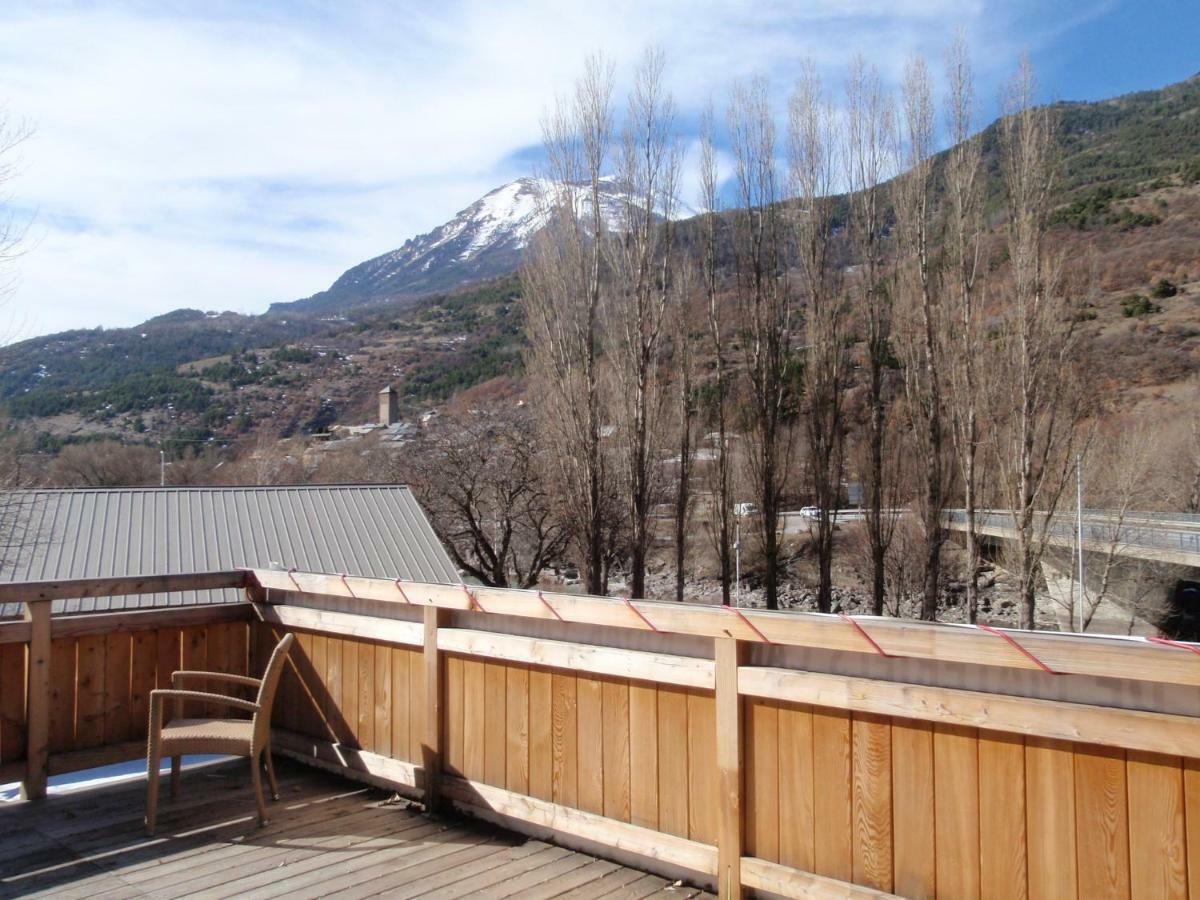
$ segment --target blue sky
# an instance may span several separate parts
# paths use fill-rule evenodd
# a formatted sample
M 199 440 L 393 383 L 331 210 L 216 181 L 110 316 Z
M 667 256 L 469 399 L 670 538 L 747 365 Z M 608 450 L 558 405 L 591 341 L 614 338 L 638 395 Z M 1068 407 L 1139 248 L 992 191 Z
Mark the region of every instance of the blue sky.
M 527 172 L 537 157 L 541 113 L 580 71 L 584 54 L 598 49 L 611 56 L 626 79 L 647 44 L 662 46 L 685 127 L 711 96 L 720 110 L 733 80 L 761 73 L 771 79 L 782 118 L 783 99 L 806 57 L 814 60 L 836 96 L 847 65 L 860 52 L 894 85 L 910 55 L 923 54 L 936 73 L 954 33 L 963 28 L 974 55 L 981 125 L 994 116 L 1001 86 L 1025 51 L 1034 59 L 1043 99 L 1096 99 L 1182 80 L 1199 70 L 1200 4 L 1192 0 L 1040 2 L 1036 0 L 613 0 L 596 4 L 540 0 L 442 0 L 430 3 L 312 2 L 89 2 L 4 0 L 0 9 L 0 101 L 10 122 L 28 122 L 35 134 L 18 149 L 17 176 L 5 187 L 8 212 L 29 225 L 0 332 L 8 340 L 74 327 L 130 325 L 180 306 L 253 312 L 321 290 L 346 268 L 435 226 L 495 186 Z

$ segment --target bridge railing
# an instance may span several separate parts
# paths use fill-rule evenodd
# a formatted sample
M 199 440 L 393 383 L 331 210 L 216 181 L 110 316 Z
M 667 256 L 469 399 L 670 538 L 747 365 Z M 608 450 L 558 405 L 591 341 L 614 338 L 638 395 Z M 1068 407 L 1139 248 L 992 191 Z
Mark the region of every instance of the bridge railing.
M 1105 511 L 1084 512 L 1083 535 L 1085 543 L 1151 548 L 1200 555 L 1200 527 L 1170 527 L 1179 520 L 1162 517 L 1163 524 L 1148 525 L 1143 521 L 1150 516 L 1142 513 L 1127 516 L 1123 522 L 1115 519 L 1096 521 L 1099 516 L 1108 515 Z M 1055 516 L 1048 529 L 1049 535 L 1063 543 L 1073 543 L 1077 540 L 1078 528 L 1074 516 L 1066 513 Z M 981 511 L 976 514 L 977 528 L 1014 529 L 1014 518 L 1010 512 Z M 958 525 L 965 525 L 966 515 L 963 510 L 947 510 L 944 514 L 946 521 Z M 1199 524 L 1200 517 L 1195 517 Z

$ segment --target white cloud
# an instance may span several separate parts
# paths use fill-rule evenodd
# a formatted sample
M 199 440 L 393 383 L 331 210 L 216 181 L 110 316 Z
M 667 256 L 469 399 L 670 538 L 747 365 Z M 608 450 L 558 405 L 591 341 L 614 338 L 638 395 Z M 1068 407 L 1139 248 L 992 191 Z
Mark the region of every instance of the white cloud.
M 587 3 L 454 0 L 436 4 L 301 3 L 35 4 L 8 10 L 0 39 L 0 95 L 13 115 L 33 121 L 37 135 L 23 148 L 24 170 L 10 189 L 17 203 L 36 212 L 32 243 L 19 265 L 19 288 L 11 305 L 29 334 L 71 327 L 130 324 L 180 306 L 261 311 L 270 301 L 297 298 L 324 288 L 345 268 L 430 228 L 524 168 L 517 160 L 540 140 L 539 117 L 556 92 L 570 85 L 587 51 L 604 50 L 625 78 L 647 43 L 664 46 L 685 126 L 711 95 L 720 103 L 733 78 L 766 72 L 782 95 L 806 56 L 835 73 L 859 50 L 893 79 L 913 50 L 936 58 L 959 24 L 978 29 L 987 18 L 981 0 L 843 0 L 737 2 L 733 0 Z M 975 31 L 982 70 L 993 64 L 985 36 Z

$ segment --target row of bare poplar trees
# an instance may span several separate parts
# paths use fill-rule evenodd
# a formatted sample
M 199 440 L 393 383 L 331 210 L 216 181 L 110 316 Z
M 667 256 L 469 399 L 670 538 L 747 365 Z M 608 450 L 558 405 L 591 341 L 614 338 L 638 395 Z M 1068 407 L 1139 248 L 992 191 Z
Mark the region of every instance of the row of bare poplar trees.
M 1034 80 L 1026 63 L 1010 84 L 992 147 L 977 133 L 971 64 L 960 40 L 947 54 L 945 99 L 937 110 L 930 72 L 921 58 L 908 64 L 899 98 L 884 88 L 878 71 L 860 59 L 851 65 L 839 104 L 808 65 L 788 99 L 786 135 L 779 135 L 766 80 L 738 84 L 730 93 L 722 148 L 711 106 L 702 121 L 699 148 L 700 216 L 682 226 L 675 217 L 683 156 L 661 53 L 649 51 L 637 72 L 618 128 L 612 65 L 593 57 L 573 90 L 547 115 L 541 201 L 550 224 L 529 247 L 522 275 L 528 338 L 527 364 L 539 453 L 566 512 L 588 591 L 602 593 L 611 568 L 628 560 L 631 594 L 643 597 L 658 504 L 673 502 L 677 598 L 684 598 L 685 549 L 693 510 L 701 507 L 714 538 L 726 603 L 733 579 L 734 445 L 750 478 L 768 608 L 778 607 L 784 499 L 801 493 L 820 511 L 812 532 L 819 572 L 817 608 L 831 609 L 835 518 L 847 477 L 863 482 L 875 613 L 885 609 L 885 565 L 900 506 L 912 507 L 923 537 L 921 617 L 937 616 L 947 506 L 965 506 L 971 573 L 977 568 L 975 511 L 983 499 L 1014 514 L 1022 625 L 1032 626 L 1046 520 L 1066 482 L 1085 410 L 1079 399 L 1072 301 L 1063 266 L 1047 239 L 1056 167 L 1053 111 L 1033 104 Z M 716 453 L 701 492 L 693 474 L 698 431 L 713 433 Z M 977 599 L 974 576 L 967 580 L 969 615 L 974 621 Z

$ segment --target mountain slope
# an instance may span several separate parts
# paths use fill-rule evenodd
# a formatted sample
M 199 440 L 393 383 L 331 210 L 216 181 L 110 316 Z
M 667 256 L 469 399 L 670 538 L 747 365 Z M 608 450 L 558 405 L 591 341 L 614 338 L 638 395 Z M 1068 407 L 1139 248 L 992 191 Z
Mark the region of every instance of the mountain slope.
M 402 247 L 357 265 L 343 274 L 328 290 L 299 301 L 272 304 L 271 311 L 327 313 L 455 288 L 514 272 L 519 266 L 522 252 L 533 235 L 545 225 L 546 217 L 538 198 L 552 186 L 534 178 L 522 178 L 495 189 L 434 230 L 406 241 Z M 602 213 L 610 229 L 621 221 L 622 206 L 628 199 L 613 179 L 602 179 L 601 190 Z M 570 186 L 574 199 L 586 213 L 591 200 L 585 187 Z
M 523 178 L 489 193 L 443 225 L 347 272 L 327 291 L 256 317 L 177 310 L 132 329 L 63 332 L 0 348 L 0 405 L 24 429 L 72 438 L 91 433 L 190 432 L 225 435 L 258 428 L 312 430 L 337 417 L 366 416 L 379 385 L 394 380 L 411 404 L 436 403 L 486 378 L 520 373 L 519 280 L 513 277 L 528 239 L 544 224 L 534 201 L 539 184 Z M 1086 325 L 1098 349 L 1096 374 L 1118 391 L 1148 395 L 1182 384 L 1200 368 L 1200 76 L 1166 88 L 1095 103 L 1059 103 L 1064 170 L 1054 238 L 1067 255 L 1095 250 L 1096 321 Z M 1162 312 L 1129 317 L 1119 308 L 1123 299 L 1150 292 L 1161 279 L 1170 279 L 1180 294 L 1160 303 Z M 612 181 L 605 182 L 604 213 L 610 225 L 616 224 L 624 198 Z M 995 123 L 982 133 L 990 179 L 996 185 Z M 677 236 L 685 248 L 699 233 L 699 220 L 681 221 Z

